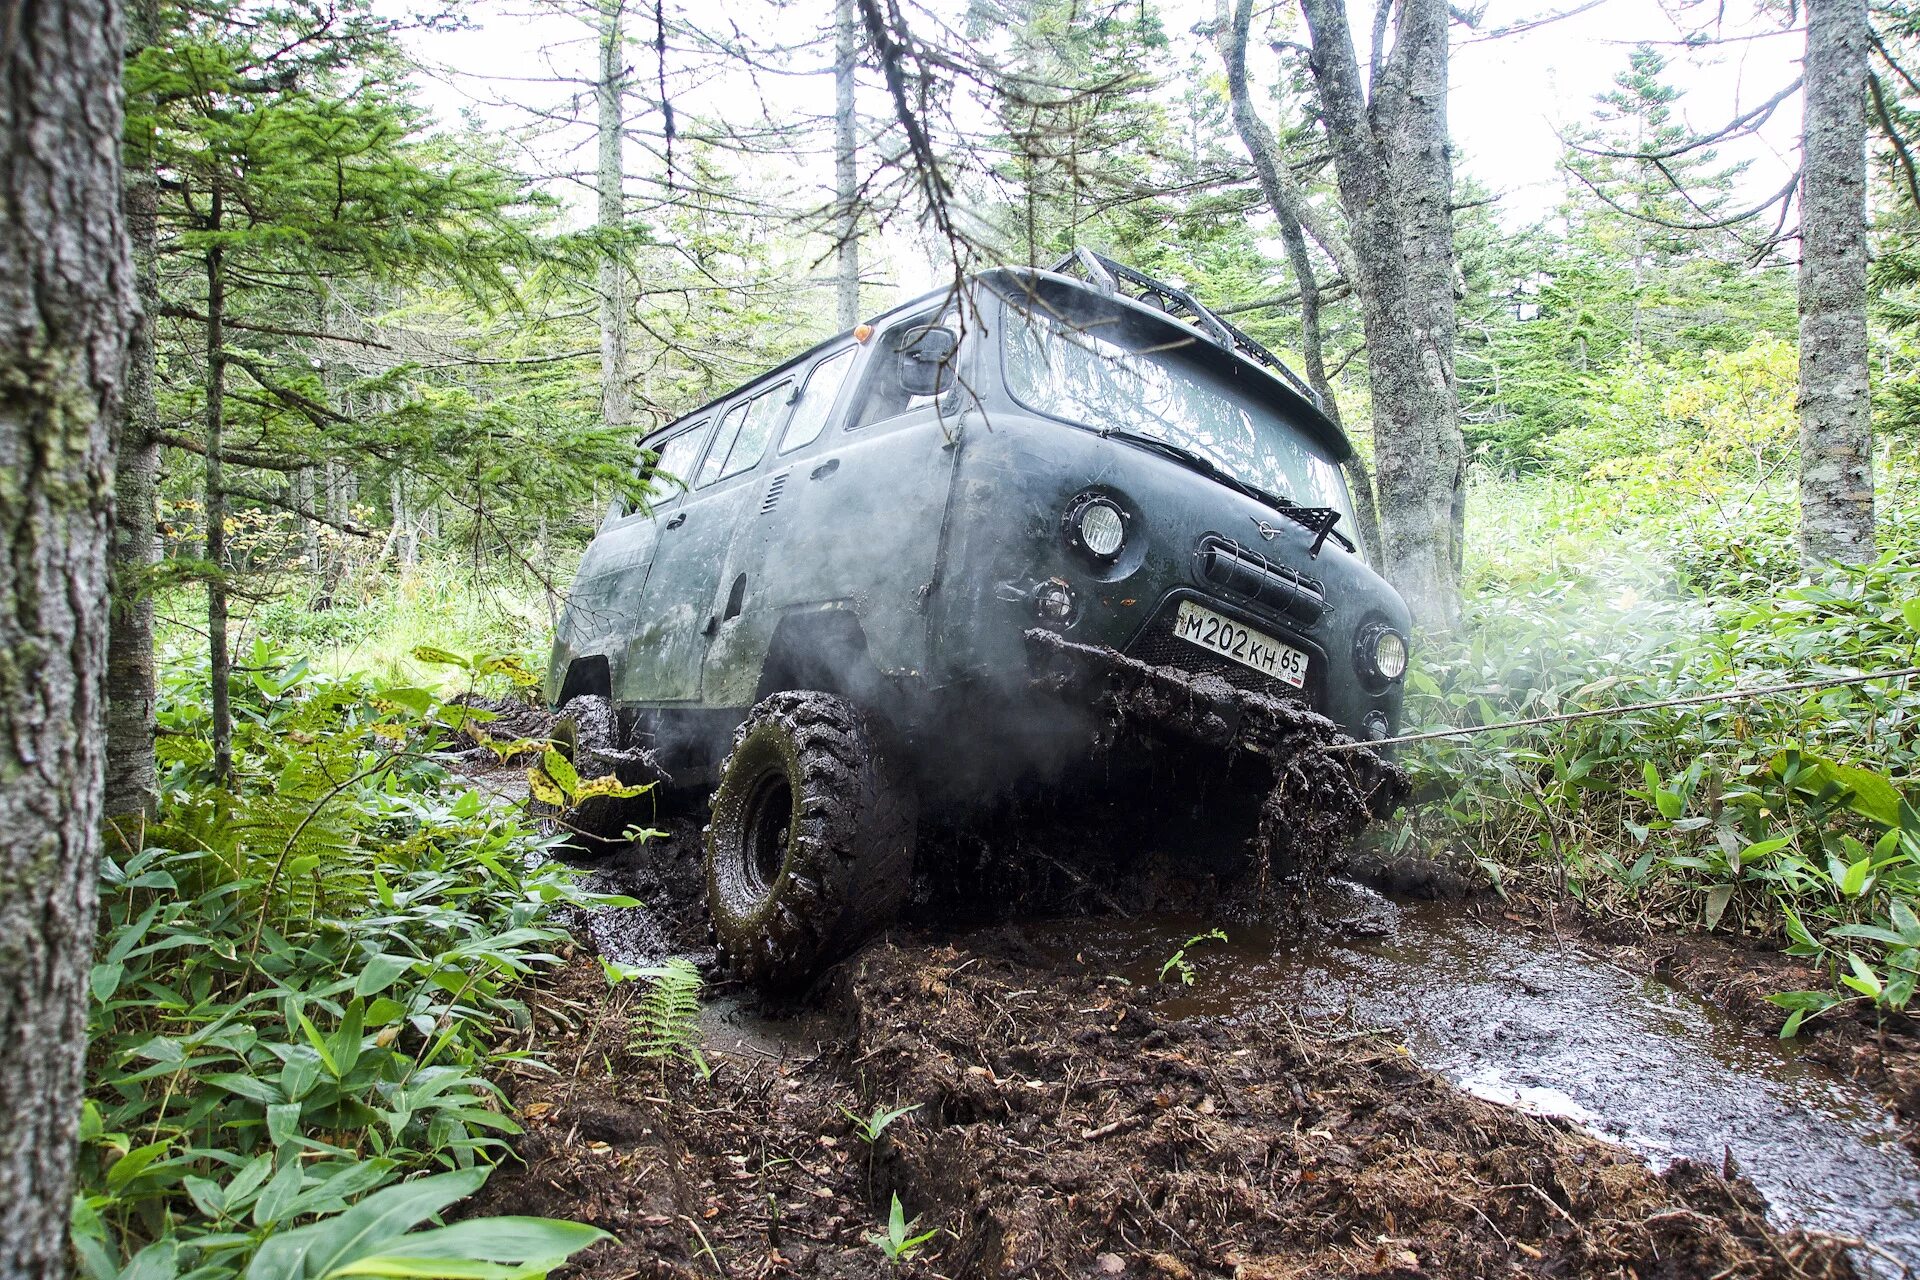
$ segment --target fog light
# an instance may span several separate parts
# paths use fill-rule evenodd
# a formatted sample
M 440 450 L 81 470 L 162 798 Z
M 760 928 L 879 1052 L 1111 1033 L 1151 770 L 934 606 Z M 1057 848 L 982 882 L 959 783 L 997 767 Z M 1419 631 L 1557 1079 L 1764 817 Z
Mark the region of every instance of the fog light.
M 1035 591 L 1033 596 L 1036 615 L 1043 624 L 1055 627 L 1067 627 L 1074 619 L 1077 608 L 1077 601 L 1071 586 L 1064 581 L 1056 578 L 1041 584 Z
M 1375 710 L 1368 713 L 1364 720 L 1364 725 L 1369 741 L 1378 741 L 1388 737 L 1388 721 L 1385 713 L 1379 710 Z

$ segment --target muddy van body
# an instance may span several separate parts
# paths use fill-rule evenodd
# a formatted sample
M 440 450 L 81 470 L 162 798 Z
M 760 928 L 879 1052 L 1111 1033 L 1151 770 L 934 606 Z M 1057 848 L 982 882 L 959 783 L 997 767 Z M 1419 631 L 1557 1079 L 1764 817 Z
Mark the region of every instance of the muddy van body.
M 650 747 L 669 776 L 719 771 L 709 838 L 709 894 L 722 949 L 752 977 L 773 985 L 797 980 L 887 916 L 904 890 L 918 796 L 959 777 L 974 794 L 1052 757 L 1045 739 L 1077 733 L 1073 706 L 1042 708 L 1031 679 L 1036 632 L 1310 707 L 1358 739 L 1387 737 L 1397 724 L 1410 619 L 1402 601 L 1366 562 L 1341 467 L 1352 447 L 1303 385 L 1267 353 L 1181 292 L 1084 251 L 1059 272 L 996 268 L 830 340 L 649 436 L 641 446 L 656 479 L 647 511 L 611 510 L 582 562 L 557 634 L 545 692 L 556 707 L 587 696 L 612 704 L 624 743 Z M 832 790 L 832 832 L 819 828 L 821 789 Z

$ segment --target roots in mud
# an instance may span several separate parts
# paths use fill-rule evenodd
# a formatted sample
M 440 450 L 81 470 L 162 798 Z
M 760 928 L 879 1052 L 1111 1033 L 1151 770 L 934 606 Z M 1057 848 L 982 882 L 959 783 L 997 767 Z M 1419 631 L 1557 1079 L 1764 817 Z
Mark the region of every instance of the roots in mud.
M 1323 872 L 1369 823 L 1390 816 L 1409 796 L 1409 779 L 1401 768 L 1369 749 L 1327 752 L 1328 745 L 1353 742 L 1327 718 L 1301 706 L 1237 688 L 1220 677 L 1149 665 L 1108 650 L 1075 644 L 1039 628 L 1026 633 L 1036 664 L 1035 685 L 1042 690 L 1095 708 L 1105 717 L 1110 737 L 1107 747 L 1129 735 L 1170 740 L 1199 753 L 1212 753 L 1239 767 L 1256 766 L 1267 778 L 1252 847 L 1261 873 L 1294 876 Z

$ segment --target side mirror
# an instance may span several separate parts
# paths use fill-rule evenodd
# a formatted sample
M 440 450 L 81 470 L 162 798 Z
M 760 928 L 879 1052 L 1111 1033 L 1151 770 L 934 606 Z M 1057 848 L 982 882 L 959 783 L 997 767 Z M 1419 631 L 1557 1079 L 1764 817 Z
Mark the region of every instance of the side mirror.
M 951 384 L 959 337 L 953 330 L 943 327 L 929 326 L 909 331 L 896 343 L 896 353 L 900 362 L 898 377 L 902 388 L 913 396 L 934 396 L 943 393 Z

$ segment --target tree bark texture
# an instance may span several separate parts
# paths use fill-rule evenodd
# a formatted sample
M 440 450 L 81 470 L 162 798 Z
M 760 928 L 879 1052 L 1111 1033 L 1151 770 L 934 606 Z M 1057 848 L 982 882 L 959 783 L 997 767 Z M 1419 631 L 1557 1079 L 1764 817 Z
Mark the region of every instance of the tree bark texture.
M 1294 220 L 1330 258 L 1342 274 L 1350 279 L 1353 273 L 1351 250 L 1343 238 L 1321 218 L 1295 180 L 1276 137 L 1260 117 L 1251 97 L 1245 55 L 1253 8 L 1252 0 L 1231 0 L 1232 10 L 1228 11 L 1229 0 L 1219 0 L 1218 43 L 1226 73 L 1231 112 L 1237 134 L 1247 150 L 1262 191 L 1277 217 Z
M 1869 36 L 1867 0 L 1810 0 L 1807 9 L 1801 201 L 1801 264 L 1799 282 L 1801 493 L 1800 545 L 1803 559 L 1810 567 L 1822 561 L 1867 562 L 1874 558 L 1875 540 L 1866 301 L 1867 263 L 1865 102 Z
M 834 138 L 837 253 L 836 292 L 837 325 L 840 330 L 851 330 L 860 320 L 860 265 L 856 117 L 857 30 L 854 0 L 835 0 L 835 97 Z
M 149 578 L 159 556 L 155 512 L 160 462 L 152 322 L 158 311 L 156 256 L 158 188 L 151 152 L 144 139 L 129 137 L 126 148 L 123 204 L 141 313 L 129 344 L 116 437 L 116 515 L 110 567 L 112 591 L 106 683 L 107 714 L 104 816 L 123 842 L 135 842 L 142 819 L 153 814 L 158 786 L 154 747 L 156 684 L 153 605 Z M 127 10 L 128 57 L 153 40 L 158 21 L 156 0 L 131 0 Z
M 1311 37 L 1310 65 L 1331 147 L 1351 244 L 1354 290 L 1361 304 L 1374 406 L 1376 476 L 1384 569 L 1422 627 L 1445 630 L 1457 619 L 1458 547 L 1465 475 L 1454 368 L 1456 329 L 1451 211 L 1452 179 L 1446 132 L 1448 8 L 1443 0 L 1406 0 L 1394 7 L 1393 48 L 1376 65 L 1371 91 L 1363 85 L 1346 10 L 1341 0 L 1301 0 Z
M 601 0 L 599 40 L 600 69 L 595 88 L 598 109 L 597 220 L 604 242 L 598 282 L 600 323 L 603 419 L 609 425 L 623 425 L 632 419 L 627 375 L 628 365 L 627 299 L 624 241 L 624 178 L 625 46 L 622 23 L 624 0 Z
M 96 927 L 108 616 L 107 561 L 113 507 L 111 442 L 135 292 L 121 206 L 121 14 L 118 0 L 0 0 L 0 400 L 0 807 L 0 1106 L 0 1277 L 60 1277 L 68 1272 L 67 1233 L 77 1118 L 83 1090 L 88 972 Z

